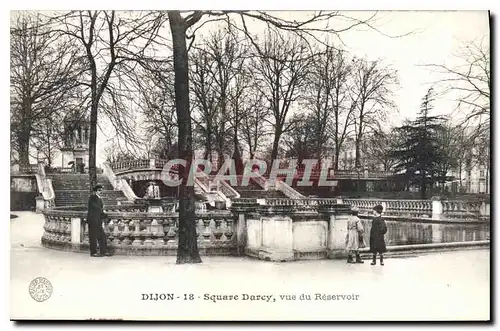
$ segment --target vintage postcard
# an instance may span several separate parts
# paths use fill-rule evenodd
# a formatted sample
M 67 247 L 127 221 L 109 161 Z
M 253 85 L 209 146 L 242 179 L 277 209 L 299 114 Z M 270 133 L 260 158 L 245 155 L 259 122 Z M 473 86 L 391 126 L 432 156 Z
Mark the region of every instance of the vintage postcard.
M 17 10 L 10 13 L 10 320 L 275 321 L 491 321 L 490 211 L 491 201 L 490 53 L 491 19 L 489 11 L 277 11 L 261 10 Z

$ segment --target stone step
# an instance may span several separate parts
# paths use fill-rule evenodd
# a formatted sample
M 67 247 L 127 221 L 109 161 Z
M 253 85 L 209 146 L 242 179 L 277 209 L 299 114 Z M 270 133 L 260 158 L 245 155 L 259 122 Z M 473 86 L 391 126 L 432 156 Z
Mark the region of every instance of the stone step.
M 85 189 L 90 190 L 90 184 L 88 175 L 84 174 L 52 174 L 47 177 L 52 178 L 52 183 L 55 190 L 64 190 L 81 189 Z M 106 176 L 100 175 L 97 178 L 97 183 L 103 186 L 104 189 L 112 190 L 113 189 Z

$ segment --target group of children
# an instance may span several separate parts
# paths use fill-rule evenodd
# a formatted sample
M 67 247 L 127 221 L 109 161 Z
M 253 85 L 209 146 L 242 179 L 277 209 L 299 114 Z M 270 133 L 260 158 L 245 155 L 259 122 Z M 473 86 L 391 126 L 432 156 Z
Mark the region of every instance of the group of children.
M 384 265 L 383 254 L 387 251 L 384 237 L 387 231 L 387 227 L 385 221 L 382 217 L 383 207 L 382 205 L 378 205 L 373 208 L 375 214 L 371 226 L 369 243 L 370 247 L 370 251 L 373 255 L 371 265 L 376 265 L 377 252 L 380 258 L 380 265 Z M 346 245 L 346 249 L 348 253 L 347 263 L 364 263 L 361 258 L 358 250 L 365 247 L 364 234 L 364 229 L 360 219 L 356 217 L 349 220 L 347 226 Z

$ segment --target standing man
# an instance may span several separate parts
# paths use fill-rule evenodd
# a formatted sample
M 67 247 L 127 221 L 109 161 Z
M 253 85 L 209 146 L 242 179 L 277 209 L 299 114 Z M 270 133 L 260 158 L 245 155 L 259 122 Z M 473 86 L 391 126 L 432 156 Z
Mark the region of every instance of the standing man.
M 103 203 L 100 195 L 103 189 L 102 185 L 97 185 L 93 187 L 93 194 L 89 197 L 88 204 L 88 209 L 87 220 L 89 233 L 89 237 L 90 253 L 92 257 L 111 256 L 107 249 L 107 239 L 102 226 L 102 220 L 107 217 L 103 210 Z M 100 254 L 97 253 L 97 240 L 99 243 L 99 248 Z

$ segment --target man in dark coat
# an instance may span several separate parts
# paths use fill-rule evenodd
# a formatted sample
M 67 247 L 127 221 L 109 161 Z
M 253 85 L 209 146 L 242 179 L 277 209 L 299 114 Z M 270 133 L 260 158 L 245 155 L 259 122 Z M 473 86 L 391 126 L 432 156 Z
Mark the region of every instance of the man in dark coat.
M 100 196 L 102 189 L 102 185 L 96 185 L 93 189 L 93 194 L 89 197 L 88 204 L 88 210 L 87 219 L 89 235 L 89 239 L 90 253 L 92 257 L 108 256 L 112 255 L 107 251 L 107 239 L 102 226 L 102 220 L 107 217 L 103 210 L 103 204 L 102 200 Z M 97 253 L 97 242 L 99 242 L 99 248 L 100 254 Z
M 384 266 L 383 257 L 383 253 L 387 251 L 384 237 L 387 231 L 387 227 L 384 219 L 382 218 L 383 206 L 378 205 L 373 208 L 375 212 L 375 216 L 372 221 L 371 229 L 370 234 L 370 251 L 373 255 L 371 265 L 376 265 L 376 256 L 378 252 L 380 256 L 380 264 Z

